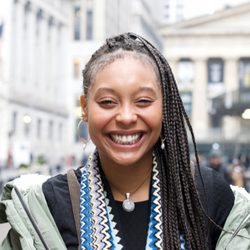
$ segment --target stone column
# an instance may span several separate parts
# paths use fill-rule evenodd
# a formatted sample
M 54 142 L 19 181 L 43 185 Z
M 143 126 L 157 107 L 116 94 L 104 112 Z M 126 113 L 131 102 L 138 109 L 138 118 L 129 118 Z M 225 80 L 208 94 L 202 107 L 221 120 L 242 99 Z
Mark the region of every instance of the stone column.
M 62 101 L 65 97 L 64 92 L 67 92 L 66 88 L 67 88 L 66 84 L 65 84 L 68 80 L 68 69 L 70 65 L 71 67 L 71 60 L 70 62 L 67 60 L 68 56 L 68 47 L 67 49 L 68 37 L 67 26 L 61 24 L 60 28 L 59 37 L 58 55 L 57 60 L 57 72 L 58 80 L 57 78 L 58 84 L 58 100 Z
M 25 75 L 26 75 L 27 87 L 31 90 L 34 86 L 35 79 L 34 78 L 34 71 L 36 67 L 35 63 L 36 63 L 35 53 L 36 41 L 36 12 L 37 10 L 34 4 L 29 3 L 29 10 L 27 14 L 26 27 L 26 38 L 27 36 L 26 43 L 26 53 L 25 58 L 26 64 Z
M 225 107 L 229 109 L 230 109 L 233 103 L 233 92 L 239 89 L 238 67 L 238 58 L 225 58 L 224 65 L 224 73 L 225 95 Z M 235 140 L 240 131 L 240 120 L 241 118 L 237 116 L 231 116 L 227 115 L 222 117 L 222 127 L 223 135 L 226 140 Z
M 41 14 L 41 18 L 39 22 L 39 32 L 38 43 L 39 65 L 37 73 L 38 85 L 40 90 L 41 90 L 40 94 L 42 94 L 46 91 L 46 87 L 48 79 L 47 63 L 48 53 L 48 17 L 43 11 Z
M 14 72 L 13 70 L 14 78 L 13 76 L 14 85 L 17 87 L 21 86 L 22 81 L 22 77 L 23 53 L 23 46 L 24 40 L 23 42 L 24 28 L 24 6 L 21 2 L 17 2 L 14 6 L 14 16 L 15 20 L 13 34 L 13 55 L 12 53 L 13 60 L 13 64 Z
M 194 79 L 193 98 L 192 107 L 191 121 L 194 131 L 197 131 L 197 135 L 205 136 L 206 133 L 209 126 L 209 119 L 207 103 L 207 61 L 204 59 L 198 59 L 194 60 L 194 70 L 195 74 Z
M 52 18 L 50 17 L 49 16 L 48 33 L 48 40 L 47 44 L 48 44 L 47 50 L 46 67 L 47 77 L 45 85 L 46 87 L 46 92 L 49 98 L 51 97 L 51 93 L 53 82 L 52 83 L 53 67 L 53 58 L 54 50 L 53 52 L 54 45 L 53 47 L 54 35 L 54 22 Z
M 8 155 L 9 145 L 9 132 L 11 132 L 11 124 L 12 126 L 11 119 L 11 114 L 9 108 L 9 103 L 7 98 L 8 94 L 8 88 L 7 84 L 1 84 L 1 79 L 0 82 L 0 92 L 1 90 L 0 97 L 0 117 L 1 115 L 0 124 L 0 139 L 1 137 L 0 144 L 0 166 L 6 164 L 7 159 Z
M 225 58 L 224 65 L 224 77 L 225 91 L 233 91 L 238 89 L 239 87 L 238 70 L 238 58 Z
M 56 71 L 57 65 L 58 47 L 58 24 L 54 19 L 53 22 L 51 26 L 50 27 L 50 68 L 51 73 L 49 83 L 50 81 L 49 92 L 50 98 L 54 98 L 56 94 L 57 82 L 56 80 L 57 76 Z

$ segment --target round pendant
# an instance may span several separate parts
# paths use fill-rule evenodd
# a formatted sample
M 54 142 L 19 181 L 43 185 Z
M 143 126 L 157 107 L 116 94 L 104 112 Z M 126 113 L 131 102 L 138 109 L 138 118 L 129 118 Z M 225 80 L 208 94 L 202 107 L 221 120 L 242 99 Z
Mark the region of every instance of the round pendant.
M 123 202 L 122 206 L 125 211 L 128 212 L 132 212 L 134 210 L 135 206 L 134 202 L 131 200 L 129 198 L 130 193 L 126 193 L 127 199 Z

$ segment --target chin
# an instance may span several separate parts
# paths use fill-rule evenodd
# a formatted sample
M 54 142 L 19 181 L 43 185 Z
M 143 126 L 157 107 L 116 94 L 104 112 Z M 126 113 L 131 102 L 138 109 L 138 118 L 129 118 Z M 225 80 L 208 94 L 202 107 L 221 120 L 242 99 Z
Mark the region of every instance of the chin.
M 120 165 L 127 166 L 129 166 L 134 164 L 138 161 L 135 161 L 135 159 L 118 159 L 120 160 L 115 160 L 116 163 Z
M 135 164 L 145 157 L 144 155 L 139 152 L 129 152 L 120 154 L 118 153 L 114 153 L 113 155 L 109 155 L 111 156 L 110 159 L 117 164 L 121 165 L 126 166 L 134 165 Z

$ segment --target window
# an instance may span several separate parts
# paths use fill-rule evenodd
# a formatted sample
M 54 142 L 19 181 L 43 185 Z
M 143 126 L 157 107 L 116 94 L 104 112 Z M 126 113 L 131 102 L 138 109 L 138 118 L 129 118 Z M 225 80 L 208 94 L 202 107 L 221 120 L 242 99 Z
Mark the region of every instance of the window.
M 87 25 L 86 30 L 86 38 L 87 40 L 91 40 L 93 37 L 93 12 L 94 11 L 91 10 L 87 11 L 87 18 L 86 27 Z
M 86 39 L 89 40 L 93 39 L 93 0 L 87 0 L 87 5 L 86 22 Z
M 188 91 L 192 90 L 193 86 L 194 74 L 194 67 L 193 62 L 189 59 L 188 58 L 186 59 L 182 58 L 178 63 L 177 68 L 177 73 L 178 85 L 179 89 L 184 91 Z
M 27 137 L 29 135 L 30 131 L 30 123 L 24 123 L 24 133 Z
M 37 138 L 40 138 L 41 136 L 41 119 L 38 119 L 37 122 Z
M 219 95 L 223 94 L 224 90 L 223 78 L 224 70 L 224 61 L 220 58 L 210 58 L 207 63 L 208 77 L 208 83 L 207 90 L 208 90 L 207 94 L 208 98 L 213 98 Z
M 241 58 L 241 60 L 239 62 L 239 85 L 240 89 L 250 89 L 250 58 Z
M 48 33 L 47 31 L 48 35 L 48 38 L 47 36 L 48 42 L 50 42 L 51 38 L 51 30 L 53 29 L 51 29 L 54 23 L 53 17 L 50 17 L 48 21 Z
M 14 135 L 16 131 L 16 121 L 17 113 L 15 112 L 13 112 L 12 119 L 12 128 L 11 135 Z
M 74 40 L 80 40 L 80 31 L 81 11 L 80 7 L 75 7 L 74 12 Z
M 42 10 L 41 9 L 39 10 L 38 11 L 36 15 L 36 34 L 37 38 L 39 35 L 39 22 L 41 21 L 42 17 L 43 13 L 42 15 Z
M 53 139 L 53 121 L 50 121 L 49 124 L 48 135 L 48 139 L 51 140 Z
M 61 142 L 62 140 L 62 136 L 63 124 L 61 123 L 59 123 L 58 128 L 58 141 Z
M 30 4 L 28 1 L 24 6 L 24 20 L 23 25 L 24 23 L 24 29 L 28 28 L 27 27 L 27 16 L 30 10 Z
M 213 115 L 215 116 L 211 116 L 211 125 L 213 128 L 217 128 L 222 126 L 222 121 L 221 116 L 219 116 Z
M 220 58 L 212 58 L 208 60 L 208 84 L 214 84 L 223 83 L 223 73 L 224 63 L 222 59 Z

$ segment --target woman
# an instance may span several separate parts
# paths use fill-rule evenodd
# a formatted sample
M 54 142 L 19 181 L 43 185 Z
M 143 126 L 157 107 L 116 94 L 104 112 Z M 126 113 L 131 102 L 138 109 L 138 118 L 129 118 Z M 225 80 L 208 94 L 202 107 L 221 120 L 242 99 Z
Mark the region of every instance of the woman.
M 220 176 L 210 169 L 199 167 L 197 151 L 191 126 L 180 97 L 175 81 L 168 63 L 158 50 L 143 38 L 135 34 L 127 33 L 107 40 L 106 44 L 95 52 L 83 71 L 84 83 L 84 94 L 81 98 L 82 112 L 82 120 L 88 124 L 90 138 L 97 147 L 90 157 L 86 166 L 78 168 L 74 173 L 78 181 L 75 188 L 69 190 L 67 175 L 60 175 L 41 182 L 40 188 L 22 191 L 41 234 L 34 242 L 44 241 L 57 249 L 124 249 L 132 250 L 149 249 L 214 249 L 223 245 L 228 236 L 222 237 L 220 228 L 225 226 L 231 210 L 235 212 L 234 195 L 230 188 Z M 189 127 L 193 139 L 197 162 L 197 169 L 191 166 L 188 141 L 185 125 Z M 80 220 L 76 219 L 78 215 L 76 203 L 78 189 L 80 189 Z M 10 235 L 5 242 L 6 247 L 15 237 Z M 39 201 L 33 209 L 30 204 L 37 199 L 32 196 L 37 196 Z M 43 219 L 37 218 L 37 208 L 43 215 Z M 250 209 L 249 201 L 245 200 L 245 210 Z M 8 187 L 8 191 L 19 185 L 12 183 Z M 20 239 L 24 240 L 25 236 L 20 232 Z M 7 197 L 3 203 L 7 207 Z M 5 217 L 9 217 L 7 213 L 5 208 Z M 47 228 L 43 226 L 45 219 Z M 7 190 L 3 197 L 8 196 Z M 19 230 L 15 224 L 15 231 Z M 16 187 L 15 192 L 20 193 Z M 35 195 L 26 194 L 30 192 Z

